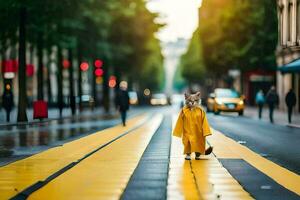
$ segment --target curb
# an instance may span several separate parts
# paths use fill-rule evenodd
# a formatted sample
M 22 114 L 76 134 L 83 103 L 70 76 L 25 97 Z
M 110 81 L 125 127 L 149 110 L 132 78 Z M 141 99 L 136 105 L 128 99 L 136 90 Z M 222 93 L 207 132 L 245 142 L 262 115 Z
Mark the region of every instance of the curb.
M 294 128 L 300 128 L 300 125 L 294 124 L 288 124 L 285 126 L 289 127 Z
M 38 119 L 36 120 L 25 122 L 17 122 L 2 124 L 0 124 L 0 127 L 11 126 L 31 125 L 38 124 L 42 124 L 47 123 L 53 121 L 67 119 L 78 118 L 85 117 L 94 116 L 99 114 L 100 115 L 111 117 L 115 117 L 115 114 L 110 112 L 111 113 L 91 113 L 86 115 L 82 115 L 78 114 L 73 116 L 68 116 L 55 118 L 51 118 L 39 120 Z

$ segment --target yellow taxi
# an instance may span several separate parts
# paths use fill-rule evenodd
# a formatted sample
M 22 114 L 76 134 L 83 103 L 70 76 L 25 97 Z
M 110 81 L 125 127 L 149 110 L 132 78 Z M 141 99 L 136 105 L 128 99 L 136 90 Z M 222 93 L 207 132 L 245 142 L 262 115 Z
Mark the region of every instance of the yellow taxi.
M 238 112 L 239 115 L 243 115 L 244 109 L 244 96 L 239 94 L 238 92 L 232 89 L 222 88 L 216 88 L 213 93 L 210 94 L 207 101 L 207 111 L 209 112 L 211 111 L 218 115 L 221 111 L 224 112 Z

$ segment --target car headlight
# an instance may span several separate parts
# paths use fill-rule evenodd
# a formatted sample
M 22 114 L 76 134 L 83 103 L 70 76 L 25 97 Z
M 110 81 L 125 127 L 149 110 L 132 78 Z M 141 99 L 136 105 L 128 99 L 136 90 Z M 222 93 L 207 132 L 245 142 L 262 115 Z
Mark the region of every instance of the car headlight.
M 244 103 L 243 99 L 242 101 L 241 99 L 238 104 L 241 105 L 245 104 Z
M 222 101 L 217 99 L 216 102 L 217 104 L 222 105 L 224 103 Z

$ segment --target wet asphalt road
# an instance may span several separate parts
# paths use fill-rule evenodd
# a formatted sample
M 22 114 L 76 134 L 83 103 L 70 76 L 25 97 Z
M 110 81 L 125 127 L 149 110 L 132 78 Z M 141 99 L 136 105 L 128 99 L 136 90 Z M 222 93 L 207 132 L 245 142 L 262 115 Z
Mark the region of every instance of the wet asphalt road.
M 247 117 L 242 117 L 232 114 L 227 114 L 215 115 L 208 112 L 208 118 L 211 126 L 236 141 L 245 141 L 245 145 L 255 152 L 260 154 L 270 160 L 300 175 L 300 129 L 270 123 L 265 121 L 261 121 Z M 40 126 L 32 125 L 21 127 L 10 127 L 6 129 L 1 128 L 0 133 L 0 145 L 15 151 L 16 160 L 18 156 L 27 156 L 66 142 L 72 140 L 79 138 L 100 130 L 119 124 L 121 119 L 111 118 L 105 118 L 96 115 L 77 119 L 67 119 L 60 121 L 54 121 Z M 171 110 L 177 114 L 179 110 L 179 106 L 174 106 L 170 107 L 134 108 L 129 111 L 130 118 L 140 113 L 144 113 L 157 112 L 166 113 Z M 0 165 L 2 164 L 5 159 L 1 158 Z
M 73 118 L 66 118 L 55 120 L 51 120 L 44 122 L 25 125 L 16 125 L 0 126 L 0 147 L 13 152 L 12 156 L 6 156 L 0 151 L 0 166 L 5 165 L 9 163 L 32 155 L 53 147 L 61 145 L 65 143 L 88 135 L 107 128 L 120 124 L 121 121 L 117 112 L 106 115 L 102 113 L 97 113 L 84 116 L 77 116 Z M 128 118 L 131 118 L 148 110 L 148 108 L 133 108 L 128 114 Z
M 249 148 L 253 151 L 282 166 L 300 175 L 300 128 L 293 128 L 281 125 L 272 124 L 268 122 L 258 120 L 246 117 L 242 117 L 231 115 L 223 114 L 225 115 L 215 115 L 209 112 L 208 117 L 211 126 L 215 129 L 220 131 L 227 136 L 237 141 L 247 142 L 243 144 Z

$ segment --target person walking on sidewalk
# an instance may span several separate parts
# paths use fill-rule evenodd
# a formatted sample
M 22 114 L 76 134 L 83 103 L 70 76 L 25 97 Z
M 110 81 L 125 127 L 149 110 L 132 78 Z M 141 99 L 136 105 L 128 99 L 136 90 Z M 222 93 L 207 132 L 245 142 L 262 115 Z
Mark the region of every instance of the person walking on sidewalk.
M 266 96 L 266 101 L 269 107 L 269 114 L 270 122 L 272 123 L 274 122 L 273 117 L 273 113 L 276 105 L 277 106 L 279 103 L 279 98 L 277 93 L 275 89 L 275 86 L 272 86 L 268 92 Z
M 285 98 L 285 101 L 288 108 L 288 122 L 291 123 L 292 119 L 292 112 L 293 108 L 296 104 L 296 96 L 294 92 L 293 93 L 293 89 L 290 89 Z
M 263 106 L 265 102 L 265 100 L 264 95 L 262 90 L 259 90 L 256 95 L 256 96 L 255 100 L 257 105 L 258 105 L 258 114 L 260 120 L 262 116 L 262 114 Z
M 124 126 L 126 126 L 126 119 L 127 111 L 129 108 L 129 95 L 127 90 L 128 86 L 127 82 L 125 81 L 121 81 L 119 85 L 120 87 L 119 91 L 117 92 L 116 99 L 115 98 L 117 108 L 119 111 L 120 112 L 123 125 Z
M 10 84 L 6 84 L 4 94 L 3 92 L 2 100 L 3 108 L 5 109 L 6 113 L 6 121 L 9 122 L 10 122 L 10 113 L 14 105 L 13 95 Z

